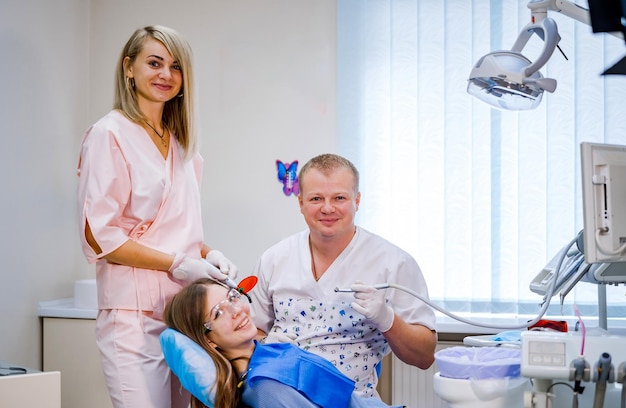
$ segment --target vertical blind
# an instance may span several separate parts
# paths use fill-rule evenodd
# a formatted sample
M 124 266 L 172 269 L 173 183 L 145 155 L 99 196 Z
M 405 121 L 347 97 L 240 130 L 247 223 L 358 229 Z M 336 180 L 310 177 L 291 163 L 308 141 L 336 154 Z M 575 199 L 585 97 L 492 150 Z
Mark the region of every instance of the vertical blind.
M 608 34 L 592 34 L 591 27 L 555 12 L 548 13 L 558 24 L 561 48 L 567 59 L 557 50 L 541 73 L 559 82 L 554 94 L 545 93 L 541 104 L 534 110 L 517 112 L 496 110 L 466 93 L 467 79 L 472 66 L 482 55 L 495 50 L 510 49 L 522 28 L 531 20 L 526 1 L 503 0 L 337 0 L 337 92 L 339 152 L 352 160 L 360 170 L 362 198 L 357 220 L 360 225 L 396 243 L 416 258 L 427 280 L 431 298 L 452 312 L 536 313 L 542 297 L 530 291 L 529 284 L 552 257 L 582 229 L 582 205 L 579 144 L 583 141 L 626 144 L 626 76 L 600 74 L 626 54 L 624 41 Z M 565 299 L 564 313 L 574 302 L 585 315 L 597 314 L 597 286 L 581 282 Z M 608 289 L 609 316 L 626 315 L 624 284 Z M 534 35 L 522 52 L 533 61 L 544 44 Z M 561 313 L 557 295 L 549 311 Z

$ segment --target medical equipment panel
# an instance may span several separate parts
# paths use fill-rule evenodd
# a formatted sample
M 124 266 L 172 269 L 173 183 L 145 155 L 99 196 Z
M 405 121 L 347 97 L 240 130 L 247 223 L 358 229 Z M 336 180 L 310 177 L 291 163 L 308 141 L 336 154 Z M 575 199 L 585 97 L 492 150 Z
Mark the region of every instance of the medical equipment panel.
M 522 376 L 531 378 L 573 380 L 572 373 L 574 362 L 582 357 L 592 367 L 599 360 L 603 353 L 609 353 L 613 364 L 616 368 L 621 362 L 626 362 L 626 336 L 605 334 L 599 335 L 587 335 L 584 339 L 580 332 L 570 332 L 566 333 L 554 332 L 529 331 L 522 333 L 521 353 L 521 372 Z

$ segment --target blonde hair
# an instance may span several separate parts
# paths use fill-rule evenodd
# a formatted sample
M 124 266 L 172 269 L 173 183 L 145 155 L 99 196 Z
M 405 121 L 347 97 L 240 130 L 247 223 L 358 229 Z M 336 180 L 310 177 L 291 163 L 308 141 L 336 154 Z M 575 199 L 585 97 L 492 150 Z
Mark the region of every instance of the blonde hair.
M 300 191 L 303 191 L 303 179 L 307 172 L 312 169 L 317 169 L 323 173 L 327 173 L 339 169 L 347 169 L 353 174 L 354 182 L 354 192 L 359 193 L 359 173 L 356 167 L 351 161 L 339 155 L 327 153 L 316 156 L 309 160 L 300 170 L 298 176 Z
M 116 67 L 114 109 L 118 109 L 130 119 L 138 123 L 148 120 L 139 108 L 133 80 L 126 77 L 126 57 L 128 57 L 128 64 L 132 64 L 137 56 L 142 50 L 146 38 L 150 37 L 162 43 L 181 68 L 183 82 L 179 96 L 173 98 L 165 103 L 163 114 L 163 123 L 177 139 L 184 152 L 183 156 L 188 160 L 197 150 L 197 138 L 195 126 L 195 117 L 194 104 L 195 100 L 192 61 L 192 51 L 190 45 L 177 31 L 165 26 L 154 25 L 138 29 L 133 33 L 122 50 Z
M 230 361 L 214 348 L 210 343 L 204 327 L 204 321 L 209 312 L 206 308 L 207 302 L 207 286 L 212 285 L 221 285 L 207 277 L 188 284 L 171 299 L 166 306 L 164 313 L 164 321 L 166 325 L 182 333 L 201 346 L 209 355 L 215 364 L 216 370 L 216 378 L 214 389 L 216 394 L 215 401 L 215 408 L 236 408 L 241 398 L 237 375 Z M 191 408 L 200 408 L 205 406 L 198 399 L 192 396 L 191 401 Z

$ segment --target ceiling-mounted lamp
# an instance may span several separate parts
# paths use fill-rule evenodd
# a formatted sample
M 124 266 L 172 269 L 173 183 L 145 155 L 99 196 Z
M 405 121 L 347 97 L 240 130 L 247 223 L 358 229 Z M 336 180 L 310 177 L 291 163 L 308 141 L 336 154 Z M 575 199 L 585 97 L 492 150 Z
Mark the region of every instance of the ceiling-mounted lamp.
M 557 11 L 586 24 L 590 24 L 589 14 L 588 10 L 568 1 L 558 0 L 531 0 L 527 5 L 531 12 L 531 22 L 523 28 L 511 50 L 499 51 L 492 52 L 480 58 L 473 67 L 468 80 L 467 92 L 494 107 L 507 110 L 526 110 L 536 108 L 541 101 L 544 91 L 555 92 L 557 81 L 551 78 L 544 78 L 539 69 L 545 65 L 558 45 L 560 38 L 556 22 L 547 16 L 548 11 Z M 537 59 L 533 62 L 523 55 L 522 51 L 533 34 L 537 34 L 544 43 L 543 49 Z

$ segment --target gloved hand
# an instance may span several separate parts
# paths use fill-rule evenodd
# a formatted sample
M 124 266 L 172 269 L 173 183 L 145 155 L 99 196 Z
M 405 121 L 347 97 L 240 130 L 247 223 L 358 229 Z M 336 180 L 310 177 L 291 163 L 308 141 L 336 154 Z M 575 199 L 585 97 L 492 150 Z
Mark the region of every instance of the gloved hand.
M 354 292 L 355 301 L 350 305 L 358 312 L 364 315 L 369 321 L 375 325 L 377 329 L 384 333 L 392 327 L 395 316 L 393 309 L 385 303 L 385 291 L 377 289 L 371 285 L 367 285 L 360 281 L 356 281 L 351 287 Z
M 175 278 L 189 283 L 201 278 L 211 278 L 215 280 L 222 281 L 228 277 L 214 266 L 202 259 L 194 259 L 181 254 L 176 254 L 175 258 L 169 269 L 173 276 Z
M 232 279 L 235 279 L 238 272 L 238 268 L 218 250 L 210 250 L 205 257 L 205 258 L 210 264 L 216 267 L 220 270 L 222 274 L 226 275 Z
M 293 333 L 271 332 L 263 339 L 263 344 L 278 343 L 291 343 L 298 337 Z

